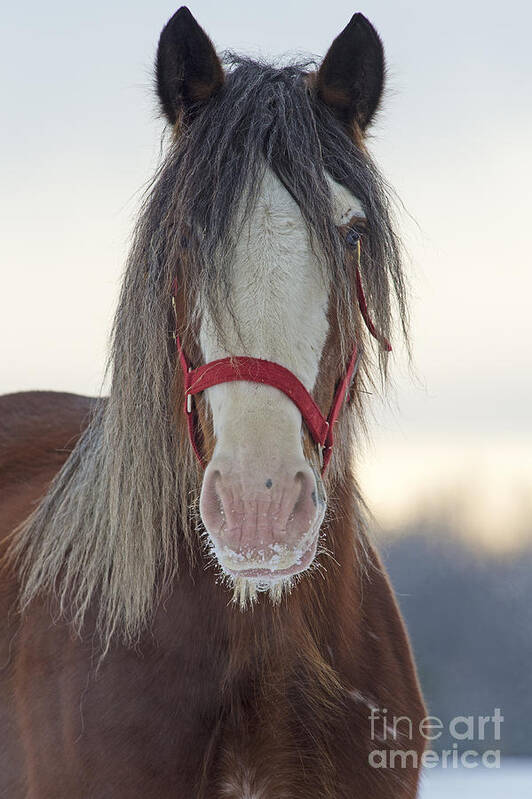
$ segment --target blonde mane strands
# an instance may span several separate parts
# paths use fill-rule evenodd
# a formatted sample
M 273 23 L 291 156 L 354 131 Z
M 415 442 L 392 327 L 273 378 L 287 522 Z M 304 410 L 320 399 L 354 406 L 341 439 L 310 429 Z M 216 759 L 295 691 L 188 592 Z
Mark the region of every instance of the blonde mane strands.
M 89 426 L 37 509 L 14 534 L 7 557 L 18 567 L 22 582 L 21 601 L 23 608 L 41 591 L 57 595 L 61 610 L 80 629 L 89 606 L 94 605 L 99 633 L 106 648 L 115 633 L 131 644 L 149 623 L 156 604 L 177 575 L 178 555 L 197 552 L 196 514 L 192 511 L 199 493 L 201 476 L 186 437 L 181 411 L 181 388 L 177 383 L 170 298 L 175 274 L 187 305 L 188 320 L 180 320 L 181 332 L 191 338 L 195 313 L 208 303 L 215 321 L 221 300 L 230 304 L 229 279 L 232 250 L 238 234 L 237 211 L 250 209 L 256 198 L 265 165 L 270 166 L 297 200 L 315 246 L 336 287 L 341 351 L 347 353 L 356 334 L 361 339 L 352 271 L 335 227 L 325 170 L 360 199 L 368 221 L 361 269 L 368 301 L 376 325 L 387 339 L 391 334 L 393 295 L 403 331 L 407 324 L 404 287 L 399 247 L 391 221 L 387 188 L 368 155 L 356 147 L 307 87 L 305 64 L 281 69 L 228 55 L 225 87 L 173 142 L 149 190 L 136 229 L 112 333 L 110 398 L 99 406 Z M 335 459 L 344 469 L 348 454 L 343 442 Z M 366 364 L 368 380 L 379 373 Z M 181 256 L 185 246 L 187 254 L 185 270 Z M 342 430 L 348 435 L 348 420 L 342 421 Z

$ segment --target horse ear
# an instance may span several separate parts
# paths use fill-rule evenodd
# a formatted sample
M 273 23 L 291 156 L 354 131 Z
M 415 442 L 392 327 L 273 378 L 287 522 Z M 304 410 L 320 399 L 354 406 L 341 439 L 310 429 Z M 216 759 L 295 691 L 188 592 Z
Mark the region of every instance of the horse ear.
M 157 91 L 163 112 L 171 124 L 175 124 L 181 111 L 192 113 L 200 109 L 222 85 L 224 80 L 223 68 L 210 39 L 198 24 L 188 8 L 183 6 L 176 12 L 163 29 L 159 41 L 156 60 L 156 71 Z
M 362 131 L 369 125 L 377 109 L 383 92 L 385 66 L 383 46 L 377 32 L 368 20 L 361 13 L 356 13 L 345 28 L 333 42 L 319 69 L 317 77 L 317 88 L 320 99 L 328 105 L 338 119 L 351 130 L 354 121 Z

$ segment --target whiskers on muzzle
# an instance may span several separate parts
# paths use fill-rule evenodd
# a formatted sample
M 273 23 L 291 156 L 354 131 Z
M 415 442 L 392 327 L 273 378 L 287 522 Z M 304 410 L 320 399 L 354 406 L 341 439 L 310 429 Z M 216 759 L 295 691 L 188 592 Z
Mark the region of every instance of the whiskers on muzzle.
M 201 536 L 205 549 L 208 565 L 216 570 L 218 579 L 233 592 L 232 601 L 243 610 L 255 604 L 260 594 L 265 594 L 273 604 L 279 604 L 284 596 L 290 593 L 304 575 L 311 573 L 323 573 L 324 568 L 316 559 L 317 553 L 327 554 L 326 541 L 321 529 L 327 506 L 325 490 L 320 476 L 315 468 L 308 466 L 308 470 L 300 488 L 300 494 L 305 493 L 302 504 L 300 495 L 293 505 L 293 512 L 287 517 L 285 526 L 279 526 L 277 514 L 263 510 L 259 520 L 256 502 L 247 504 L 248 518 L 244 512 L 237 519 L 238 525 L 228 527 L 228 515 L 235 523 L 235 514 L 229 515 L 223 512 L 219 518 L 221 523 L 215 533 L 205 525 L 205 513 L 201 512 Z M 308 510 L 309 491 L 313 512 L 304 529 L 291 527 L 289 523 L 295 519 L 302 521 L 301 504 Z

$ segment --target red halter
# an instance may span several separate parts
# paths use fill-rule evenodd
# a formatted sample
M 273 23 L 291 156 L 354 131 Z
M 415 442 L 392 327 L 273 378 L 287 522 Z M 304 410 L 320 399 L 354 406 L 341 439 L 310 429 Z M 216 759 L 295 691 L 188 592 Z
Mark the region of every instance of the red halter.
M 356 341 L 344 375 L 337 385 L 328 417 L 324 416 L 312 396 L 300 380 L 288 369 L 277 363 L 258 358 L 241 356 L 227 357 L 193 368 L 189 364 L 182 347 L 180 337 L 176 334 L 177 350 L 183 374 L 185 394 L 185 412 L 191 445 L 201 465 L 205 469 L 205 463 L 198 442 L 197 415 L 193 406 L 192 397 L 216 385 L 236 381 L 245 381 L 272 386 L 285 394 L 298 408 L 313 440 L 318 448 L 322 476 L 330 461 L 334 441 L 333 430 L 343 405 L 347 399 L 359 362 L 359 351 Z M 377 339 L 388 352 L 392 349 L 390 343 L 378 334 L 369 315 L 357 260 L 356 273 L 356 286 L 358 302 L 361 314 L 371 335 Z M 357 253 L 360 258 L 360 242 L 356 241 Z

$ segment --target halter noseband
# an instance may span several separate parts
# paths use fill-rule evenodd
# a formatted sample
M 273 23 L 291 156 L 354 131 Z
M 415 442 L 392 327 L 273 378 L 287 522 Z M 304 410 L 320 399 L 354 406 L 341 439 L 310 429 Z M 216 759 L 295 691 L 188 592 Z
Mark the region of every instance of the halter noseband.
M 334 441 L 333 430 L 342 408 L 348 397 L 359 364 L 360 354 L 356 340 L 346 369 L 336 388 L 328 417 L 324 416 L 310 393 L 299 379 L 288 369 L 277 363 L 255 357 L 235 356 L 215 360 L 195 368 L 190 366 L 183 349 L 177 330 L 175 338 L 184 381 L 185 399 L 184 411 L 186 416 L 190 443 L 202 467 L 206 466 L 198 441 L 198 421 L 192 398 L 213 386 L 236 381 L 245 381 L 272 386 L 285 394 L 297 407 L 318 450 L 322 476 L 327 468 L 331 457 Z M 360 273 L 360 240 L 355 231 L 350 231 L 346 239 L 347 243 L 356 250 L 356 289 L 360 312 L 371 335 L 379 341 L 386 351 L 391 351 L 391 344 L 378 333 L 369 315 Z M 176 283 L 175 283 L 173 302 L 175 310 Z

